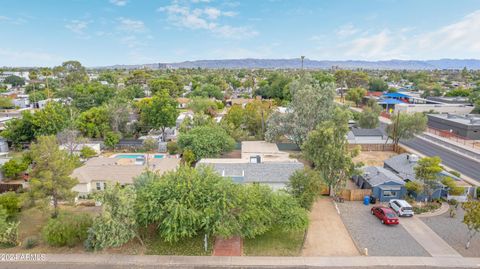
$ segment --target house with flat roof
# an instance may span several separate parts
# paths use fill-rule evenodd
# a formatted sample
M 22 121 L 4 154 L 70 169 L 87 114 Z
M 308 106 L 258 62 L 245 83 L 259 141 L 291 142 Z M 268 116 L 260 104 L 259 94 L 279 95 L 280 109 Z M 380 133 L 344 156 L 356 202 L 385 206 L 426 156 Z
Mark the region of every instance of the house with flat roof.
M 211 167 L 222 176 L 231 178 L 235 182 L 243 184 L 254 183 L 269 185 L 273 190 L 284 189 L 289 181 L 290 176 L 296 171 L 304 168 L 304 165 L 297 160 L 289 157 L 288 153 L 280 151 L 276 144 L 259 141 L 243 141 L 242 146 L 241 158 L 224 159 L 203 159 L 198 162 L 196 166 L 206 165 Z
M 469 114 L 465 115 L 457 114 L 428 114 L 428 126 L 434 129 L 442 130 L 468 139 L 480 140 L 480 115 L 476 114 Z
M 121 185 L 126 185 L 133 184 L 133 180 L 142 173 L 147 170 L 162 174 L 168 171 L 174 170 L 179 166 L 180 160 L 176 158 L 149 158 L 148 160 L 140 158 L 135 159 L 133 158 L 98 157 L 97 157 L 95 157 L 88 160 L 80 167 L 75 169 L 70 177 L 75 178 L 80 182 L 73 188 L 73 191 L 77 192 L 79 197 L 86 196 L 95 191 L 103 191 L 107 185 L 118 183 Z

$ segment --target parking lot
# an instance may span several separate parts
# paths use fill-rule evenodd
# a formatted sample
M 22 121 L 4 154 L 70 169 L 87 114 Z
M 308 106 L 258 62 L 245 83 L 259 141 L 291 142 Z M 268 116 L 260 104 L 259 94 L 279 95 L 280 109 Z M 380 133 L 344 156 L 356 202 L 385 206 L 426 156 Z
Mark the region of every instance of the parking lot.
M 371 206 L 365 206 L 359 201 L 350 202 L 338 203 L 341 217 L 346 227 L 359 250 L 363 252 L 364 248 L 368 248 L 368 255 L 373 256 L 430 256 L 426 250 L 400 225 L 389 226 L 381 224 L 380 220 L 370 213 Z M 402 222 L 402 217 L 399 221 Z

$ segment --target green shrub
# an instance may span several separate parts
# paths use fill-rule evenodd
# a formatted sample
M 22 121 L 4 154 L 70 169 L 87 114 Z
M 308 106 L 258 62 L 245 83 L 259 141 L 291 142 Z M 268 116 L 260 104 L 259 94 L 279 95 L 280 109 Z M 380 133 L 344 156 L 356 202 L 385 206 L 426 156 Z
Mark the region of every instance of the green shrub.
M 93 157 L 97 155 L 97 152 L 93 149 L 91 147 L 85 146 L 80 150 L 80 157 L 87 159 Z
M 21 174 L 23 172 L 28 168 L 28 163 L 23 161 L 24 160 L 16 159 L 10 159 L 9 161 L 4 164 L 1 168 L 3 174 L 6 178 L 10 179 L 14 179 L 18 178 Z
M 30 237 L 28 237 L 24 240 L 23 247 L 26 249 L 31 249 L 37 246 L 38 244 L 38 238 L 34 236 Z
M 92 226 L 92 219 L 89 215 L 85 213 L 79 214 L 63 213 L 58 217 L 54 219 L 50 219 L 45 227 L 43 228 L 42 233 L 43 238 L 48 245 L 58 247 L 65 246 L 72 247 L 84 241 L 87 237 L 87 233 L 88 229 Z
M 17 245 L 18 235 L 18 226 L 19 222 L 12 222 L 7 221 L 7 211 L 1 205 L 0 208 L 0 247 L 13 247 Z
M 0 197 L 0 207 L 2 207 L 6 210 L 7 218 L 10 219 L 16 216 L 20 209 L 21 208 L 20 203 L 19 195 L 14 192 L 6 192 L 8 193 L 1 194 Z
M 177 154 L 178 150 L 178 146 L 176 142 L 172 141 L 171 141 L 167 143 L 167 151 L 172 155 Z
M 151 151 L 159 150 L 158 149 L 158 141 L 156 139 L 152 138 L 148 138 L 143 141 L 143 148 L 146 152 Z
M 417 193 L 415 194 L 420 194 L 423 190 L 423 185 L 420 183 L 416 181 L 408 181 L 405 185 L 407 191 Z

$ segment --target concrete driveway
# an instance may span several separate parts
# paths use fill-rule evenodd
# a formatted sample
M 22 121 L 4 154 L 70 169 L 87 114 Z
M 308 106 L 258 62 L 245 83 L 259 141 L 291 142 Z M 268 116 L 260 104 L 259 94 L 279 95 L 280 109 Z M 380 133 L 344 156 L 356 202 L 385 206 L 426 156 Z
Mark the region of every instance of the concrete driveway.
M 358 256 L 359 253 L 345 226 L 342 221 L 332 201 L 328 198 L 322 198 L 315 203 L 310 213 L 310 225 L 308 229 L 306 238 L 302 252 L 302 256 Z

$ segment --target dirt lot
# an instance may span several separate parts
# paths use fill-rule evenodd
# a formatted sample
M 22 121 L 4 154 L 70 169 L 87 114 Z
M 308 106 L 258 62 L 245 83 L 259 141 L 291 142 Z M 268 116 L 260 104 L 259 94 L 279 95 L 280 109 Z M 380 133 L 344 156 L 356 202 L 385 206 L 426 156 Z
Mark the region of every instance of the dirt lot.
M 353 241 L 344 225 L 333 204 L 329 198 L 324 198 L 318 200 L 314 205 L 310 214 L 310 224 L 302 253 L 302 256 L 357 256 L 359 253 Z
M 392 151 L 362 151 L 358 156 L 353 159 L 354 163 L 362 162 L 367 166 L 383 166 L 384 159 L 385 160 L 390 158 L 394 156 L 398 154 Z

